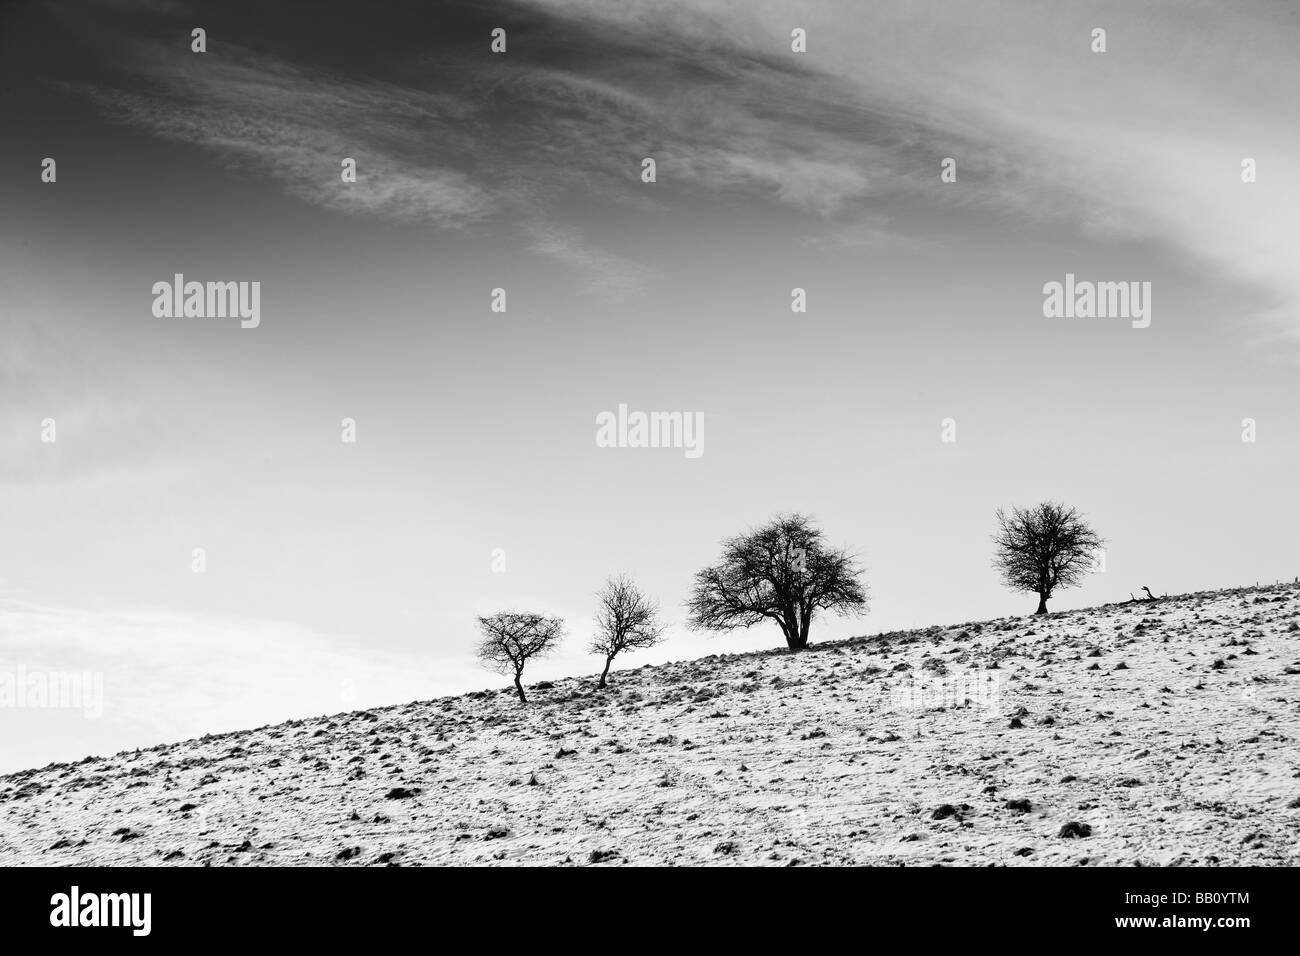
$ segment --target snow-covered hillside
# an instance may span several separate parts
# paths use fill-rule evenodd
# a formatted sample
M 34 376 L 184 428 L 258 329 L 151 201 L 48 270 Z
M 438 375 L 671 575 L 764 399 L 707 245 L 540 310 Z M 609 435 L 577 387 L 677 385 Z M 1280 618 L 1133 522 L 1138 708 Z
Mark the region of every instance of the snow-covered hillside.
M 536 686 L 526 707 L 504 689 L 300 721 L 0 777 L 0 864 L 772 864 L 1296 864 L 1300 848 L 1300 587 L 1235 590 L 869 637 L 788 653 L 720 655 L 617 673 L 604 693 L 585 677 Z

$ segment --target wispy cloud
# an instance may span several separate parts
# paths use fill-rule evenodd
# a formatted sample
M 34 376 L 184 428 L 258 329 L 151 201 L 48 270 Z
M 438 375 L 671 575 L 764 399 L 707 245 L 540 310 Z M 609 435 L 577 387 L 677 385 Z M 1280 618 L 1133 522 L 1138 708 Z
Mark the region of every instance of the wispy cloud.
M 95 673 L 103 676 L 103 713 L 96 717 L 57 709 L 0 707 L 0 733 L 7 742 L 0 771 L 17 769 L 53 758 L 65 759 L 251 727 L 304 715 L 328 713 L 438 696 L 483 679 L 470 664 L 391 652 L 327 637 L 302 627 L 282 622 L 149 611 L 96 611 L 47 607 L 11 597 L 0 597 L 0 674 Z M 22 744 L 26 738 L 35 741 L 30 750 Z
M 425 221 L 451 228 L 486 217 L 496 209 L 491 198 L 463 172 L 439 163 L 432 153 L 413 159 L 421 143 L 437 144 L 440 153 L 453 153 L 469 141 L 460 124 L 468 118 L 469 108 L 455 97 L 411 91 L 380 83 L 353 83 L 334 79 L 237 48 L 228 48 L 222 57 L 196 65 L 193 59 L 142 46 L 138 66 L 156 85 L 148 93 L 118 89 L 83 89 L 115 116 L 165 138 L 211 149 L 233 164 L 254 166 L 280 183 L 296 198 L 347 213 L 371 214 L 402 222 Z M 355 158 L 361 171 L 356 183 L 344 184 L 340 176 L 343 157 Z
M 855 215 L 854 204 L 897 192 L 921 179 L 899 147 L 923 135 L 903 118 L 867 109 L 833 79 L 779 60 L 719 46 L 702 68 L 698 43 L 688 34 L 588 31 L 582 59 L 556 65 L 519 58 L 495 65 L 453 51 L 440 65 L 435 89 L 365 77 L 346 77 L 304 64 L 289 63 L 224 42 L 220 53 L 199 57 L 145 42 L 133 45 L 132 78 L 110 86 L 76 86 L 113 116 L 161 137 L 207 149 L 232 166 L 252 168 L 280 183 L 290 196 L 337 211 L 454 229 L 495 223 L 517 229 L 527 248 L 581 273 L 585 289 L 613 299 L 628 296 L 652 274 L 644 265 L 591 241 L 571 206 L 576 200 L 634 209 L 656 201 L 639 181 L 641 159 L 652 155 L 660 165 L 669 202 L 749 198 L 822 219 Z M 358 161 L 357 183 L 341 183 L 339 163 L 345 155 Z M 547 27 L 558 35 L 578 25 L 556 21 Z
M 634 263 L 605 253 L 585 242 L 577 232 L 571 229 L 534 222 L 523 227 L 530 240 L 529 247 L 532 251 L 575 269 L 582 275 L 587 289 L 604 298 L 615 301 L 624 299 L 635 293 L 645 280 L 649 270 Z
M 576 200 L 636 208 L 649 202 L 757 200 L 807 215 L 815 242 L 854 244 L 880 228 L 882 205 L 978 210 L 1035 224 L 1066 224 L 1093 238 L 1155 239 L 1253 289 L 1291 329 L 1300 326 L 1300 281 L 1291 249 L 1300 191 L 1281 171 L 1300 144 L 1284 106 L 1300 88 L 1300 67 L 1284 53 L 1287 27 L 1265 3 L 1250 3 L 1250 16 L 1206 4 L 1155 4 L 1139 13 L 1126 4 L 1102 3 L 1084 13 L 1006 0 L 979 0 L 942 9 L 900 2 L 831 2 L 795 12 L 776 0 L 736 6 L 726 0 L 537 0 L 501 12 L 511 24 L 528 10 L 528 31 L 507 56 L 472 55 L 462 38 L 434 48 L 420 70 L 401 63 L 400 82 L 276 59 L 226 43 L 203 58 L 156 46 L 137 46 L 135 85 L 86 90 L 115 114 L 154 133 L 214 150 L 233 163 L 257 165 L 301 200 L 337 210 L 453 228 L 494 223 L 517 229 L 526 247 L 583 274 L 585 289 L 622 297 L 652 273 L 610 247 L 594 243 L 571 207 Z M 1235 170 L 1245 154 L 1261 160 L 1260 202 L 1244 192 Z M 643 156 L 655 156 L 662 172 L 658 194 L 641 189 L 636 177 Z M 946 154 L 959 158 L 960 188 L 940 189 L 937 163 Z M 1099 57 L 1086 48 L 1091 26 L 1106 21 L 1112 51 Z M 354 186 L 339 183 L 339 158 L 354 155 L 363 172 Z M 791 26 L 808 29 L 809 53 L 789 52 Z M 916 233 L 895 217 L 888 230 L 911 239 Z
M 769 112 L 732 93 L 711 103 L 724 126 L 726 147 L 710 139 L 707 121 L 680 144 L 688 174 L 705 184 L 767 186 L 781 202 L 838 217 L 815 242 L 858 238 L 874 214 L 871 203 L 904 198 L 915 208 L 968 208 L 1031 225 L 1075 228 L 1084 238 L 1156 241 L 1185 258 L 1189 270 L 1213 269 L 1242 289 L 1242 309 L 1291 337 L 1300 337 L 1300 269 L 1296 260 L 1295 223 L 1300 217 L 1300 185 L 1284 171 L 1300 147 L 1300 129 L 1289 117 L 1300 88 L 1300 63 L 1292 54 L 1300 27 L 1293 10 L 1261 0 L 1229 7 L 1210 2 L 1131 4 L 1106 0 L 1084 8 L 1009 0 L 976 0 L 941 7 L 895 0 L 867 4 L 838 0 L 796 10 L 780 0 L 759 0 L 739 6 L 725 0 L 626 0 L 532 0 L 540 8 L 641 38 L 647 48 L 679 50 L 703 63 L 729 62 Z M 703 99 L 684 83 L 661 83 L 658 96 L 684 115 Z M 939 189 L 938 162 L 944 155 L 958 158 L 960 188 Z M 1240 161 L 1249 155 L 1259 161 L 1260 181 L 1248 187 L 1239 180 Z M 792 26 L 808 30 L 808 54 L 796 57 L 787 53 Z M 1108 29 L 1109 52 L 1091 53 L 1091 30 Z M 781 65 L 798 60 L 801 70 L 788 73 Z

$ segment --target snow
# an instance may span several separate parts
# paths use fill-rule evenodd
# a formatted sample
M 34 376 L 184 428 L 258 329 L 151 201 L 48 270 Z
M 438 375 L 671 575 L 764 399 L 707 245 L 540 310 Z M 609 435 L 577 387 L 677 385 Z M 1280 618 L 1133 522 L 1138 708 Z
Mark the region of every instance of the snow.
M 853 639 L 790 653 L 735 654 L 616 672 L 604 693 L 586 676 L 533 687 L 525 707 L 506 689 L 301 721 L 0 776 L 0 863 L 11 865 L 738 864 L 1275 865 L 1300 863 L 1300 587 L 1286 586 L 1215 592 Z

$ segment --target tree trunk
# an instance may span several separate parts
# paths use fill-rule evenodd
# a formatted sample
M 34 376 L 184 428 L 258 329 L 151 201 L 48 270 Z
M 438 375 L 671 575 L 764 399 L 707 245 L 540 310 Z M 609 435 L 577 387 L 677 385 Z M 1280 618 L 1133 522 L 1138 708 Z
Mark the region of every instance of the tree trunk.
M 1047 603 L 1047 595 L 1040 593 L 1040 601 L 1035 614 L 1048 614 Z
M 788 649 L 793 650 L 801 650 L 806 648 L 807 644 L 806 630 L 801 633 L 799 617 L 793 606 L 783 609 L 779 622 L 783 633 L 786 638 Z
M 607 656 L 604 668 L 599 679 L 598 688 L 605 688 L 607 685 L 607 676 L 614 656 Z
M 522 703 L 527 703 L 527 699 L 520 679 L 520 673 L 516 673 L 514 682 L 519 698 Z

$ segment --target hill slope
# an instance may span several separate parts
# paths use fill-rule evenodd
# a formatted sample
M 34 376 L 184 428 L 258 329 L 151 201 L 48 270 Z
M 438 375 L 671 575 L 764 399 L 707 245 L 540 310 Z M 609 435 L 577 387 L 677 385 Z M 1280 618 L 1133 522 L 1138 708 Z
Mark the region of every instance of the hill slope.
M 778 864 L 1295 864 L 1300 859 L 1300 588 L 1282 587 L 1195 594 L 1171 599 L 901 633 L 813 647 L 808 652 L 727 655 L 619 673 L 607 693 L 576 677 L 534 690 L 535 703 L 523 708 L 504 690 L 300 721 L 0 777 L 0 864 L 478 864 L 487 863 Z M 1062 827 L 1090 834 L 1063 838 Z

